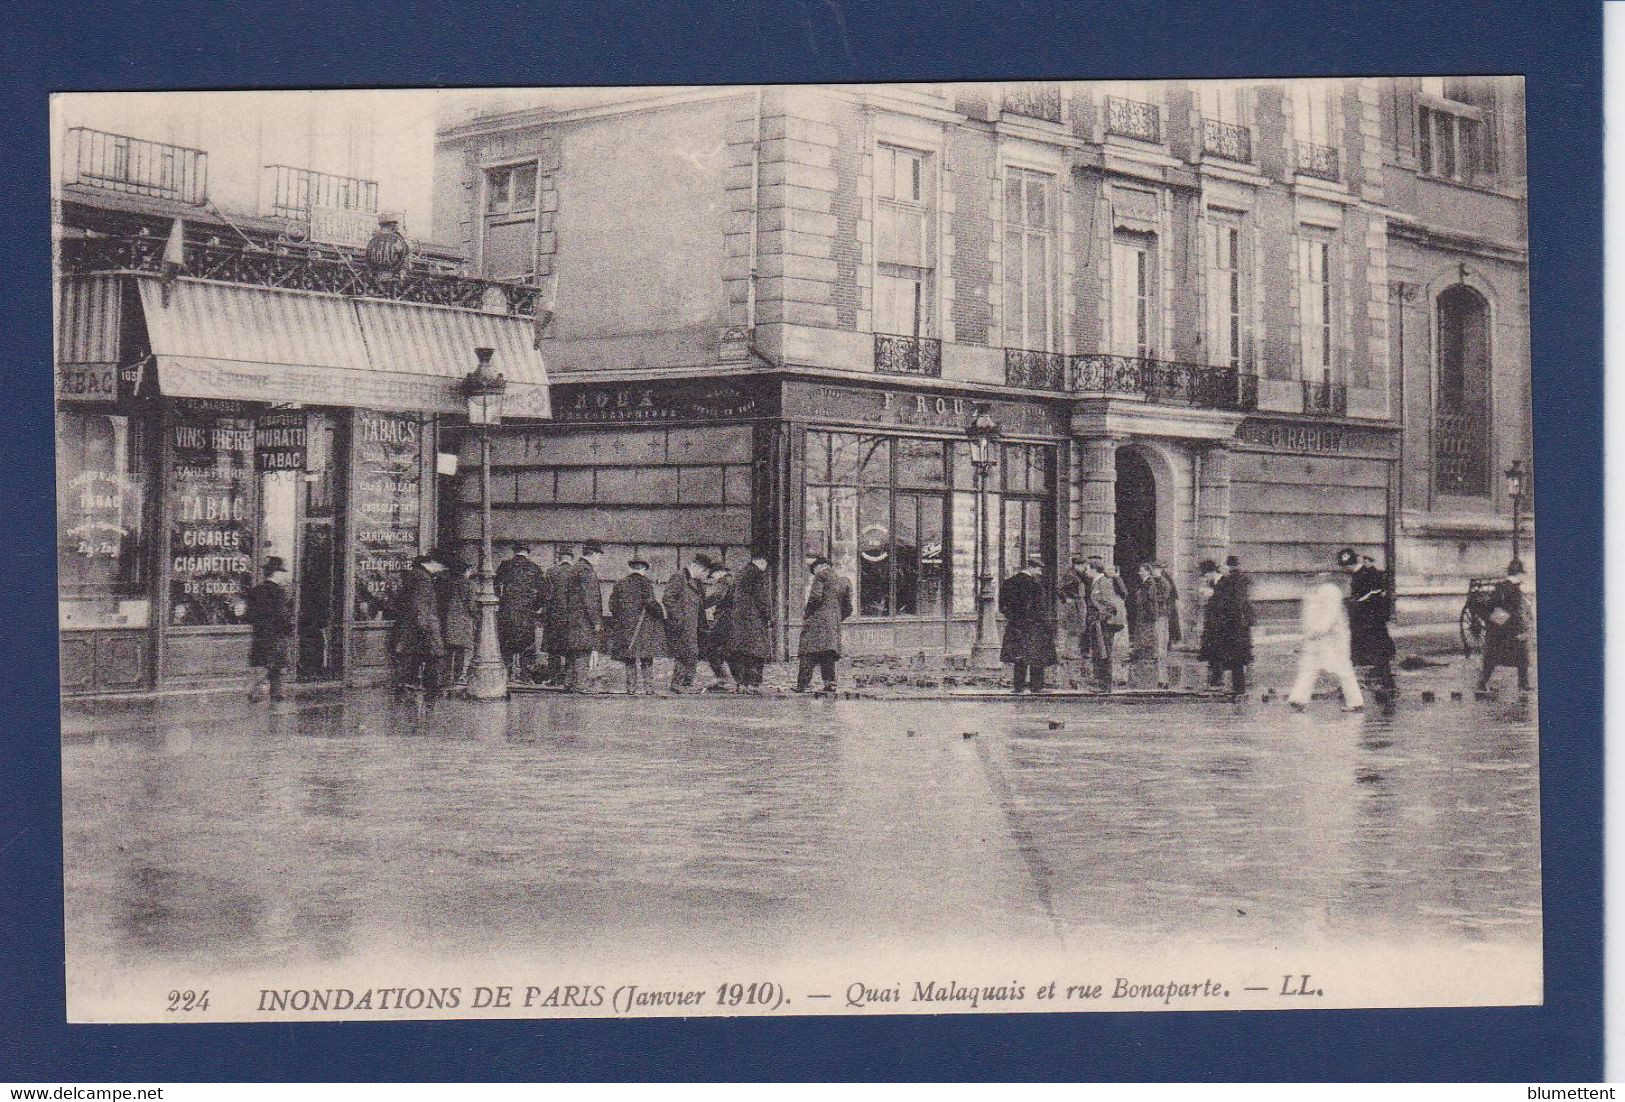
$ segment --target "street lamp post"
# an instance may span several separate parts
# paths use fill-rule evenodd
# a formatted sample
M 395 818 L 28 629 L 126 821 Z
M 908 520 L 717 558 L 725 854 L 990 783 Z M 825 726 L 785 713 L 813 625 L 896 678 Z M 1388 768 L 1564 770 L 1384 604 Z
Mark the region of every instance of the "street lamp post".
M 997 461 L 997 447 L 1001 434 L 1000 426 L 985 403 L 978 403 L 966 428 L 970 443 L 971 460 L 977 483 L 977 538 L 976 561 L 977 580 L 975 637 L 971 657 L 972 667 L 978 669 L 995 669 L 999 667 L 991 559 L 988 549 L 989 510 L 988 481 L 993 467 Z
M 507 667 L 500 653 L 496 621 L 498 600 L 495 590 L 491 533 L 491 465 L 490 434 L 493 427 L 500 424 L 506 384 L 505 377 L 492 371 L 490 365 L 493 348 L 476 348 L 477 368 L 465 377 L 463 385 L 470 425 L 477 431 L 480 447 L 481 512 L 481 541 L 478 582 L 475 599 L 478 616 L 478 627 L 468 680 L 467 697 L 482 701 L 502 701 L 508 697 Z
M 1506 480 L 1507 491 L 1512 503 L 1512 559 L 1521 559 L 1521 519 L 1523 500 L 1526 490 L 1527 472 L 1523 466 L 1521 459 L 1514 459 L 1509 467 L 1503 472 Z

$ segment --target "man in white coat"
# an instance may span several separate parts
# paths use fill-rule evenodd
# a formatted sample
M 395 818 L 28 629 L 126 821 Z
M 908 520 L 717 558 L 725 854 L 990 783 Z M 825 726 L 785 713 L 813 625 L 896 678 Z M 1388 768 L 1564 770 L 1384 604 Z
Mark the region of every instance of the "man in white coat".
M 1311 700 L 1315 685 L 1322 671 L 1338 679 L 1343 697 L 1343 711 L 1352 712 L 1363 711 L 1363 695 L 1351 660 L 1350 647 L 1350 631 L 1343 587 L 1333 575 L 1321 572 L 1312 579 L 1302 598 L 1301 621 L 1303 636 L 1296 679 L 1287 700 L 1294 710 L 1303 711 Z

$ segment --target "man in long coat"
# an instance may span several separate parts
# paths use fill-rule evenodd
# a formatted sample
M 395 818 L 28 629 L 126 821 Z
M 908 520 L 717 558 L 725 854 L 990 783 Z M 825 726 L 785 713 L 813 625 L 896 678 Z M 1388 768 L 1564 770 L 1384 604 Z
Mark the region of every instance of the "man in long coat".
M 603 623 L 602 598 L 595 562 L 602 556 L 602 546 L 596 541 L 589 541 L 582 546 L 580 557 L 563 579 L 565 620 L 562 640 L 568 664 L 566 688 L 576 692 L 585 692 L 589 680 L 591 655 L 598 646 Z
M 1355 667 L 1369 667 L 1379 703 L 1386 705 L 1392 698 L 1396 686 L 1391 664 L 1397 650 L 1388 629 L 1392 606 L 1392 596 L 1386 574 L 1376 567 L 1374 559 L 1368 555 L 1358 555 L 1350 548 L 1344 548 L 1337 555 L 1338 565 L 1350 575 L 1348 613 L 1351 637 L 1351 661 Z
M 1060 585 L 1058 594 L 1063 602 L 1061 628 L 1076 637 L 1084 674 L 1101 692 L 1110 692 L 1113 682 L 1113 646 L 1116 633 L 1122 630 L 1124 623 L 1121 599 L 1116 597 L 1113 581 L 1104 571 L 1099 557 L 1074 556 L 1072 567 Z
M 807 593 L 798 645 L 799 666 L 794 691 L 803 693 L 809 688 L 814 667 L 820 671 L 825 692 L 833 693 L 836 689 L 836 664 L 841 652 L 841 625 L 853 612 L 851 583 L 834 572 L 831 562 L 823 556 L 810 556 L 809 561 L 810 582 Z
M 536 612 L 540 602 L 543 571 L 529 556 L 528 551 L 522 543 L 514 543 L 510 557 L 498 566 L 493 577 L 499 602 L 497 620 L 499 644 L 503 658 L 510 665 L 510 675 L 517 659 L 535 646 Z
M 1477 687 L 1477 696 L 1482 698 L 1489 694 L 1489 682 L 1498 666 L 1511 666 L 1517 670 L 1519 691 L 1526 692 L 1530 690 L 1528 634 L 1532 625 L 1523 589 L 1524 566 L 1520 560 L 1514 559 L 1509 563 L 1505 578 L 1497 582 L 1483 608 L 1487 617 L 1484 638 L 1483 663 Z
M 647 576 L 649 565 L 646 559 L 635 557 L 628 562 L 630 573 L 613 584 L 609 598 L 610 614 L 608 637 L 610 653 L 622 662 L 626 672 L 626 691 L 629 696 L 640 692 L 653 693 L 652 674 L 653 661 L 658 649 L 657 640 L 662 631 L 666 612 L 656 595 L 654 584 Z
M 294 626 L 287 588 L 289 577 L 283 558 L 271 555 L 265 562 L 265 579 L 246 592 L 246 619 L 252 629 L 249 665 L 266 670 L 269 700 L 276 701 L 283 699 L 283 674 L 288 663 L 290 642 L 294 634 Z M 257 680 L 250 690 L 250 699 L 258 699 L 259 687 Z
M 708 578 L 706 594 L 702 607 L 702 618 L 699 631 L 699 647 L 701 656 L 706 660 L 714 678 L 705 691 L 726 691 L 728 687 L 727 653 L 729 633 L 729 613 L 732 602 L 733 575 L 721 564 L 715 564 Z
M 401 660 L 403 688 L 420 688 L 431 698 L 439 689 L 439 669 L 446 654 L 434 576 L 442 566 L 428 555 L 420 555 L 414 559 L 411 569 L 406 572 L 394 611 L 394 647 Z
M 1045 687 L 1045 669 L 1056 663 L 1055 628 L 1049 595 L 1041 578 L 1043 558 L 1031 555 L 1023 568 L 1002 583 L 999 593 L 999 610 L 1006 618 L 1001 647 L 1001 662 L 1014 666 L 1014 693 L 1020 694 L 1026 691 L 1041 692 Z
M 568 578 L 573 568 L 574 556 L 570 548 L 562 546 L 557 549 L 555 564 L 544 573 L 538 593 L 538 620 L 542 630 L 542 645 L 547 655 L 547 662 L 543 682 L 552 685 L 562 685 L 567 677 L 568 655 L 566 644 L 568 633 L 568 609 L 565 597 Z
M 737 686 L 741 691 L 757 693 L 761 690 L 764 666 L 773 653 L 772 610 L 767 557 L 758 553 L 734 577 L 726 605 L 727 633 L 727 660 Z
M 1246 668 L 1253 660 L 1252 633 L 1255 617 L 1251 599 L 1251 578 L 1242 568 L 1238 556 L 1232 555 L 1226 557 L 1226 570 L 1217 580 L 1206 607 L 1202 647 L 1199 657 L 1209 665 L 1209 684 L 1217 687 L 1222 673 L 1229 672 L 1232 697 L 1239 699 L 1246 690 Z
M 688 564 L 681 566 L 664 587 L 662 602 L 665 612 L 665 628 L 667 649 L 674 661 L 670 688 L 673 693 L 687 692 L 693 688 L 700 647 L 699 631 L 705 600 L 704 580 L 714 567 L 708 556 L 701 554 L 694 557 Z

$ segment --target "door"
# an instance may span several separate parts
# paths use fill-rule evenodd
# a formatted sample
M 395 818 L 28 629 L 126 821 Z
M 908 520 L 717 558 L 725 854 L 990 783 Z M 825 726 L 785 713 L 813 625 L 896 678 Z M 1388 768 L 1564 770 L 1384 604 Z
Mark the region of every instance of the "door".
M 307 411 L 304 418 L 305 438 L 304 462 L 295 469 L 274 469 L 261 472 L 262 560 L 273 556 L 281 559 L 292 575 L 290 600 L 296 626 L 294 666 L 300 680 L 331 680 L 340 676 L 339 600 L 342 593 L 339 572 L 342 559 L 337 553 L 333 435 L 336 427 L 332 414 L 322 411 Z

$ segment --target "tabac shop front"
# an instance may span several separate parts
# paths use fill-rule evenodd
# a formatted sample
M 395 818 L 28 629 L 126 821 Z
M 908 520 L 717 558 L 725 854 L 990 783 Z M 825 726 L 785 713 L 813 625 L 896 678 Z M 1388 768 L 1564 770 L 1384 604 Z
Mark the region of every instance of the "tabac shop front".
M 528 319 L 472 310 L 124 272 L 69 275 L 59 287 L 57 360 L 58 540 L 62 688 L 65 695 L 98 694 L 230 684 L 247 676 L 249 641 L 243 596 L 273 555 L 288 564 L 297 630 L 296 675 L 307 682 L 375 681 L 387 668 L 387 620 L 401 575 L 434 538 L 440 421 L 465 409 L 459 386 L 479 346 L 496 349 L 492 364 L 510 380 L 509 410 L 539 418 L 548 415 L 546 380 Z

